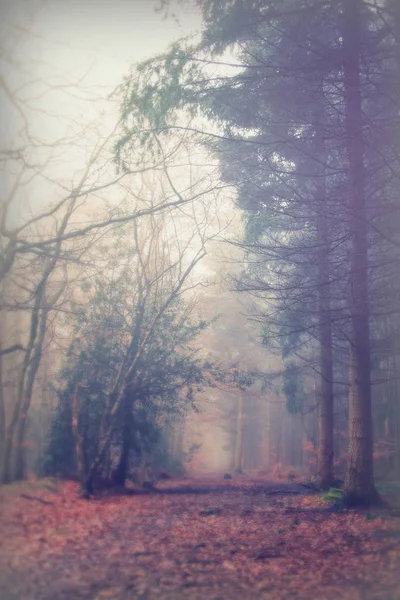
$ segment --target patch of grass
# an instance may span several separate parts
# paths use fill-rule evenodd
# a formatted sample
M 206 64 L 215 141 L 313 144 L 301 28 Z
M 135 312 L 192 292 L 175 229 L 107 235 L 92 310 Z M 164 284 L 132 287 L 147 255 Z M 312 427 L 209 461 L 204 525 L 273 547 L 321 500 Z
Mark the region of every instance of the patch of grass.
M 323 500 L 327 502 L 330 502 L 336 504 L 340 504 L 342 500 L 343 496 L 343 490 L 344 489 L 331 487 L 327 493 L 323 496 Z

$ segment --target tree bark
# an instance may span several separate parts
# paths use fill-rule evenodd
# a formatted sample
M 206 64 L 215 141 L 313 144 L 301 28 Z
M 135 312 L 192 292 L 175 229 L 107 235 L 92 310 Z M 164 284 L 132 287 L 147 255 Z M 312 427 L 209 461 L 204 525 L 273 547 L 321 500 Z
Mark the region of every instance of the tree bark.
M 267 398 L 267 422 L 266 431 L 267 435 L 266 446 L 267 454 L 266 461 L 266 465 L 268 468 L 271 464 L 271 409 L 271 402 L 270 398 Z
M 243 396 L 244 392 L 242 390 L 238 396 L 236 427 L 235 451 L 234 458 L 234 470 L 241 474 L 243 465 L 242 463 L 243 457 Z
M 122 433 L 122 443 L 121 452 L 118 464 L 112 478 L 115 485 L 120 486 L 125 486 L 127 474 L 129 466 L 129 460 L 131 445 L 131 438 L 132 432 L 131 428 L 132 416 L 132 403 L 126 398 L 123 409 L 124 415 L 124 423 Z
M 370 373 L 371 368 L 370 359 L 369 301 L 368 282 L 368 249 L 365 192 L 365 179 L 361 84 L 360 75 L 361 31 L 361 0 L 343 0 L 343 64 L 346 138 L 348 165 L 349 218 L 352 238 L 350 282 L 351 286 L 350 303 L 352 362 L 350 386 L 348 465 L 345 480 L 345 498 L 348 505 L 369 505 L 378 501 L 378 495 L 374 486 L 373 471 L 373 444 Z
M 319 110 L 317 115 L 316 132 L 316 149 L 319 165 L 316 183 L 317 228 L 318 242 L 318 300 L 319 322 L 320 368 L 321 383 L 318 414 L 319 418 L 318 474 L 319 483 L 322 489 L 328 489 L 334 482 L 333 462 L 334 451 L 333 446 L 333 408 L 334 400 L 333 377 L 332 340 L 330 293 L 329 227 L 326 200 L 325 172 L 326 156 L 323 121 L 323 110 Z
M 5 403 L 3 381 L 3 356 L 0 352 L 0 457 L 3 457 L 4 449 L 5 436 L 6 426 L 6 420 Z M 1 339 L 1 328 L 0 331 L 0 350 L 2 349 Z
M 83 436 L 80 430 L 79 415 L 79 391 L 80 385 L 76 383 L 72 404 L 72 428 L 74 436 L 77 459 L 79 480 L 83 485 L 85 481 L 86 471 L 85 466 L 84 445 L 84 441 Z

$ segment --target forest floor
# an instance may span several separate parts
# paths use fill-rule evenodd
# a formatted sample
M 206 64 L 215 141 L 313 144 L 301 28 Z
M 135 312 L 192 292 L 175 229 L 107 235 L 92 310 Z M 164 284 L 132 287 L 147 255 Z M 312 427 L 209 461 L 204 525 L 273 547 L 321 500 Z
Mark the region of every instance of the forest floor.
M 1 534 L 0 541 L 0 599 L 7 600 L 129 600 L 135 599 L 192 600 L 284 599 L 315 600 L 398 600 L 400 596 L 400 518 L 389 511 L 336 511 L 318 495 L 298 483 L 269 482 L 261 479 L 236 478 L 226 481 L 221 478 L 158 483 L 159 492 L 144 491 L 128 495 L 112 495 L 89 501 L 78 498 L 77 483 L 42 480 L 0 487 Z

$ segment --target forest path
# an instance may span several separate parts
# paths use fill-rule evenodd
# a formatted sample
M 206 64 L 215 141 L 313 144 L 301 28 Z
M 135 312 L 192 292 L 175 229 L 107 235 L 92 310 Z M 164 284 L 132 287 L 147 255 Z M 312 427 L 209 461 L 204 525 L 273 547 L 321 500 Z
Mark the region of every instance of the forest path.
M 78 486 L 71 482 L 55 484 L 47 480 L 0 488 L 1 532 L 0 555 L 0 599 L 5 600 L 154 600 L 234 600 L 238 599 L 361 600 L 398 600 L 400 596 L 400 519 L 390 515 L 350 511 L 335 512 L 317 496 L 301 485 L 237 478 L 227 481 L 215 479 L 160 483 L 158 492 L 110 496 L 91 501 L 78 499 Z

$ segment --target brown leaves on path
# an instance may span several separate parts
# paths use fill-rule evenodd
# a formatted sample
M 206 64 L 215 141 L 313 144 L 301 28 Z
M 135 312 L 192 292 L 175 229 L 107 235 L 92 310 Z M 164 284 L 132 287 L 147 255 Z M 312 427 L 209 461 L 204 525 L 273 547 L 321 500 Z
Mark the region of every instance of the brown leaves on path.
M 0 551 L 0 599 L 52 600 L 112 598 L 116 600 L 140 599 L 197 600 L 273 599 L 324 600 L 394 600 L 400 598 L 400 519 L 389 515 L 350 511 L 334 512 L 317 496 L 297 484 L 272 484 L 265 481 L 234 480 L 226 482 L 221 479 L 199 480 L 158 484 L 159 492 L 111 496 L 88 502 L 79 498 L 76 483 L 65 482 L 55 486 L 44 480 L 33 485 L 0 487 L 1 532 Z

